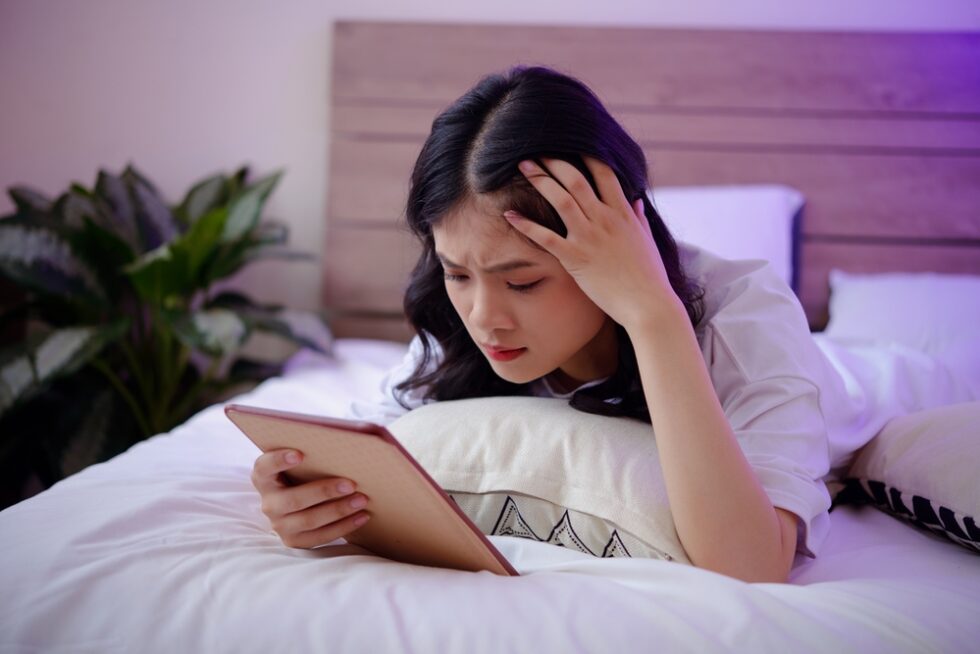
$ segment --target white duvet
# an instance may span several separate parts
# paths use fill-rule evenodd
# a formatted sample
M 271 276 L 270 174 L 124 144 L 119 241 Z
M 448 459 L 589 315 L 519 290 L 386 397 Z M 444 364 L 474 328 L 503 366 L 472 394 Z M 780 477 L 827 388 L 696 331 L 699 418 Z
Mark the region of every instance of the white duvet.
M 816 560 L 798 560 L 789 584 L 748 584 L 686 565 L 651 559 L 599 559 L 543 543 L 509 537 L 490 538 L 523 575 L 517 578 L 425 568 L 387 561 L 342 544 L 310 551 L 285 548 L 269 527 L 248 476 L 258 450 L 213 406 L 167 434 L 150 439 L 106 463 L 92 467 L 0 515 L 0 652 L 633 652 L 968 652 L 980 646 L 980 557 L 937 536 L 917 530 L 872 508 L 840 507 L 831 513 L 831 532 Z M 338 341 L 336 360 L 298 356 L 286 376 L 267 381 L 235 402 L 302 412 L 342 416 L 351 399 L 371 396 L 383 372 L 405 352 L 399 343 Z

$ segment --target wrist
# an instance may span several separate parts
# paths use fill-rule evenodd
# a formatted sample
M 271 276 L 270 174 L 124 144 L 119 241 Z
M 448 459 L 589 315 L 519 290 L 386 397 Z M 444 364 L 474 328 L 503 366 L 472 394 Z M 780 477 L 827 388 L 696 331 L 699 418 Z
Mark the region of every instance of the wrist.
M 669 297 L 657 298 L 642 305 L 638 304 L 629 319 L 623 323 L 623 327 L 631 337 L 658 332 L 667 329 L 675 329 L 681 326 L 692 329 L 686 307 L 676 294 L 670 292 Z

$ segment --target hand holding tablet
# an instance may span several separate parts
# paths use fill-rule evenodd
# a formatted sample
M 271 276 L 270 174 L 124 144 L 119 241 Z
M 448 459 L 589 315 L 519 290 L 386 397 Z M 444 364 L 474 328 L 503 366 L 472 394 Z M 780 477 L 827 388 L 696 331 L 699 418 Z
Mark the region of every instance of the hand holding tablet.
M 297 548 L 313 548 L 347 536 L 349 532 L 363 525 L 370 517 L 367 497 L 356 490 L 356 483 L 346 479 L 331 477 L 299 484 L 289 482 L 289 470 L 301 462 L 303 454 L 291 449 L 275 449 L 264 453 L 256 459 L 252 474 L 252 483 L 262 496 L 262 510 L 285 545 Z

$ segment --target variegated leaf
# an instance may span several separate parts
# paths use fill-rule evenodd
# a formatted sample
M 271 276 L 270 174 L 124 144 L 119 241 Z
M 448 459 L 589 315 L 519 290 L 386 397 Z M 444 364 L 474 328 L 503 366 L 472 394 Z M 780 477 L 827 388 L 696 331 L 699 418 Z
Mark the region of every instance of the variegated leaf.
M 279 171 L 262 179 L 245 189 L 243 193 L 231 201 L 229 208 L 229 216 L 222 237 L 223 242 L 235 241 L 247 234 L 256 226 L 264 203 L 282 176 L 283 172 Z
M 99 302 L 105 301 L 105 295 L 93 271 L 73 253 L 67 241 L 55 231 L 39 227 L 35 228 L 26 223 L 10 220 L 0 222 L 0 270 L 19 283 L 39 292 L 60 295 L 72 299 L 80 295 Z
M 223 175 L 215 175 L 198 183 L 188 191 L 187 195 L 181 204 L 180 209 L 190 225 L 194 224 L 197 220 L 219 205 L 225 197 L 225 179 Z
M 133 205 L 135 219 L 141 233 L 145 249 L 150 250 L 154 249 L 173 240 L 180 230 L 169 208 L 159 195 L 153 185 L 134 168 L 130 166 L 123 172 L 122 179 L 129 190 Z
M 211 356 L 222 356 L 237 351 L 244 343 L 250 334 L 250 326 L 236 312 L 221 308 L 213 308 L 194 312 L 177 317 L 171 317 L 171 324 L 174 332 L 182 342 L 190 348 L 199 350 Z

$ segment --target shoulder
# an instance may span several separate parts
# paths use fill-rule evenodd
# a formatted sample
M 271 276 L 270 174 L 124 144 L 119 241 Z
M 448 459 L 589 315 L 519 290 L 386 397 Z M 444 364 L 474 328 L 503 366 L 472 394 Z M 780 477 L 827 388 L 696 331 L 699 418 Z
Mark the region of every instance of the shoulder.
M 759 320 L 776 317 L 789 320 L 797 327 L 809 331 L 805 314 L 795 294 L 769 262 L 759 259 L 732 260 L 723 258 L 711 252 L 680 241 L 678 246 L 685 273 L 700 284 L 704 291 L 704 315 L 700 324 L 704 325 L 712 322 L 742 320 Z
M 689 275 L 704 287 L 704 316 L 695 331 L 710 377 L 723 406 L 753 396 L 753 406 L 763 407 L 803 398 L 816 410 L 826 410 L 846 396 L 840 378 L 813 338 L 803 309 L 795 294 L 767 262 L 759 260 L 731 261 L 684 243 L 682 254 Z
M 725 359 L 747 380 L 813 371 L 819 352 L 810 333 L 805 313 L 796 295 L 768 262 L 761 260 L 728 260 L 689 244 L 679 243 L 684 271 L 703 287 L 704 314 L 695 331 L 705 353 L 709 368 Z

